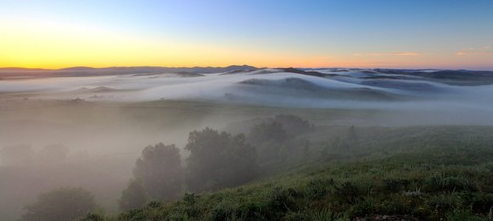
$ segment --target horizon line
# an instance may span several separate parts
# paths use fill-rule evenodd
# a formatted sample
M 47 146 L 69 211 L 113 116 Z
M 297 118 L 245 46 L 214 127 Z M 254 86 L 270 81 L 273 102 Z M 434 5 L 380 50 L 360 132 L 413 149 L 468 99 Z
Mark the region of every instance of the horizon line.
M 77 68 L 86 69 L 100 69 L 123 68 L 169 68 L 182 69 L 205 68 L 217 68 L 217 69 L 237 66 L 240 67 L 246 67 L 244 66 L 252 67 L 256 69 L 268 69 L 266 68 L 279 69 L 291 68 L 302 69 L 383 69 L 406 70 L 461 70 L 484 71 L 493 71 L 493 67 L 491 68 L 429 68 L 423 67 L 419 68 L 407 67 L 409 68 L 403 67 L 342 67 L 344 66 L 336 67 L 298 67 L 294 66 L 276 67 L 257 67 L 252 65 L 244 64 L 240 65 L 236 64 L 224 66 L 156 66 L 152 65 L 132 66 L 109 66 L 103 67 L 81 66 L 70 66 L 59 68 L 51 68 L 29 67 L 15 67 L 10 66 L 6 67 L 0 67 L 0 71 L 7 69 L 22 69 L 34 71 L 62 71 L 68 69 L 73 69 Z

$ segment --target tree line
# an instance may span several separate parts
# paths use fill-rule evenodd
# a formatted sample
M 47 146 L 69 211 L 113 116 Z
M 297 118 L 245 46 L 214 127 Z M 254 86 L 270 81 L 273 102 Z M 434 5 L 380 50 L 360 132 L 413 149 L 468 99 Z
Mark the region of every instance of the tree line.
M 253 126 L 246 135 L 242 133 L 234 135 L 226 132 L 221 132 L 208 127 L 198 131 L 189 132 L 188 142 L 184 148 L 189 152 L 188 158 L 182 163 L 180 151 L 173 143 L 168 145 L 161 143 L 145 147 L 140 158 L 136 162 L 133 172 L 134 177 L 129 182 L 128 186 L 122 193 L 119 203 L 120 209 L 124 211 L 139 208 L 150 201 L 168 202 L 175 199 L 185 191 L 196 193 L 237 186 L 250 181 L 257 177 L 262 168 L 272 162 L 283 162 L 288 154 L 292 154 L 307 147 L 308 140 L 299 137 L 313 129 L 313 125 L 300 117 L 292 115 L 278 115 Z
M 310 143 L 303 136 L 313 129 L 313 125 L 300 117 L 292 115 L 278 115 L 271 118 L 266 119 L 250 128 L 246 135 L 242 133 L 234 135 L 226 132 L 221 132 L 208 127 L 204 129 L 189 132 L 188 141 L 184 149 L 189 153 L 187 158 L 183 160 L 179 149 L 173 144 L 158 143 L 144 148 L 140 157 L 136 160 L 133 172 L 133 178 L 129 180 L 127 187 L 122 193 L 118 202 L 120 210 L 125 211 L 139 208 L 152 201 L 169 202 L 174 200 L 185 192 L 197 193 L 217 190 L 223 188 L 234 187 L 253 180 L 259 176 L 261 170 L 273 163 L 283 163 L 288 155 L 306 153 Z M 25 207 L 26 212 L 20 221 L 31 221 L 34 216 L 38 220 L 53 220 L 53 217 L 60 217 L 55 220 L 72 220 L 84 213 L 92 211 L 96 208 L 93 197 L 88 191 L 78 188 L 62 188 L 40 195 L 37 202 Z M 70 212 L 72 207 L 79 208 L 78 213 Z M 62 210 L 58 203 L 64 203 L 67 208 Z

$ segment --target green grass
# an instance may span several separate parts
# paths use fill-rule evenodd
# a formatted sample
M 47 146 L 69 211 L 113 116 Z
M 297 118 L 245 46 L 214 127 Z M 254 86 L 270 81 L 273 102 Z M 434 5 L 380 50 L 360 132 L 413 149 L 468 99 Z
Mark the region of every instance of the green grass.
M 141 209 L 110 216 L 94 215 L 89 220 L 254 220 L 354 220 L 364 218 L 368 220 L 392 220 L 391 218 L 402 220 L 492 220 L 493 194 L 493 127 L 472 126 L 468 127 L 447 126 L 443 127 L 373 128 L 357 128 L 358 140 L 343 149 L 330 145 L 331 139 L 321 139 L 323 132 L 343 136 L 348 127 L 332 128 L 320 128 L 311 135 L 314 142 L 310 158 L 292 157 L 275 171 L 252 183 L 235 188 L 200 194 L 188 194 L 174 203 L 164 204 L 153 202 Z M 322 150 L 328 152 L 331 157 L 320 157 Z

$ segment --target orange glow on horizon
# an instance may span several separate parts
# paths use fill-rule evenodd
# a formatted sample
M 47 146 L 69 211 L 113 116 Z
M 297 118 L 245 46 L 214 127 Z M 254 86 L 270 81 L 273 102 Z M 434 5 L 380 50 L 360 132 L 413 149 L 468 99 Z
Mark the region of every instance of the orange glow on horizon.
M 128 66 L 155 66 L 178 67 L 211 66 L 220 67 L 238 64 L 245 64 L 260 67 L 303 67 L 310 68 L 333 67 L 362 68 L 465 68 L 474 67 L 486 63 L 492 56 L 488 48 L 483 48 L 479 51 L 470 49 L 463 52 L 451 52 L 447 54 L 429 54 L 417 52 L 376 52 L 354 53 L 339 51 L 329 55 L 312 52 L 302 52 L 295 50 L 281 52 L 266 48 L 251 48 L 246 45 L 224 45 L 182 41 L 171 38 L 151 38 L 113 30 L 48 21 L 22 21 L 14 23 L 0 23 L 0 28 L 3 32 L 0 36 L 0 67 L 18 67 L 55 69 L 78 66 L 101 67 Z

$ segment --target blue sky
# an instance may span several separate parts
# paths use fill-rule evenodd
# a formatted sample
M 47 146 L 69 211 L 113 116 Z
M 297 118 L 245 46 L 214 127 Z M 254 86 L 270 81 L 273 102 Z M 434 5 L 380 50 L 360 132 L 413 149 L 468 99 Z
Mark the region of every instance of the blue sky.
M 231 0 L 199 1 L 185 0 L 177 1 L 167 0 L 117 1 L 111 0 L 89 1 L 21 1 L 5 0 L 0 2 L 0 31 L 13 32 L 1 25 L 26 20 L 27 23 L 40 20 L 65 23 L 76 26 L 92 27 L 112 33 L 110 37 L 101 37 L 101 42 L 106 41 L 111 45 L 112 39 L 121 36 L 132 36 L 137 40 L 130 46 L 135 47 L 143 42 L 160 41 L 170 44 L 176 43 L 172 50 L 163 50 L 155 55 L 173 53 L 181 48 L 189 52 L 191 61 L 198 58 L 193 53 L 195 47 L 200 49 L 198 55 L 203 56 L 209 54 L 218 58 L 207 60 L 213 65 L 222 65 L 228 53 L 238 57 L 238 63 L 258 62 L 253 57 L 272 57 L 272 65 L 266 62 L 259 64 L 267 66 L 285 65 L 293 61 L 293 66 L 307 64 L 306 66 L 373 66 L 420 67 L 476 68 L 481 69 L 493 68 L 493 54 L 491 48 L 493 44 L 493 0 L 464 1 L 380 0 L 298 1 L 282 1 L 262 0 L 237 1 Z M 162 47 L 143 45 L 141 50 L 157 50 Z M 187 55 L 181 55 L 176 64 L 180 64 L 181 59 L 187 59 Z M 159 65 L 158 60 L 149 58 L 154 62 L 149 65 Z M 62 28 L 49 26 L 57 31 L 63 32 Z M 201 66 L 205 61 L 198 59 L 196 63 Z M 312 60 L 322 58 L 326 59 L 317 63 Z M 40 25 L 34 22 L 28 29 Z M 76 45 L 79 40 L 74 38 L 72 42 Z M 174 64 L 165 56 L 168 62 L 163 64 Z M 116 60 L 115 66 L 123 63 Z

